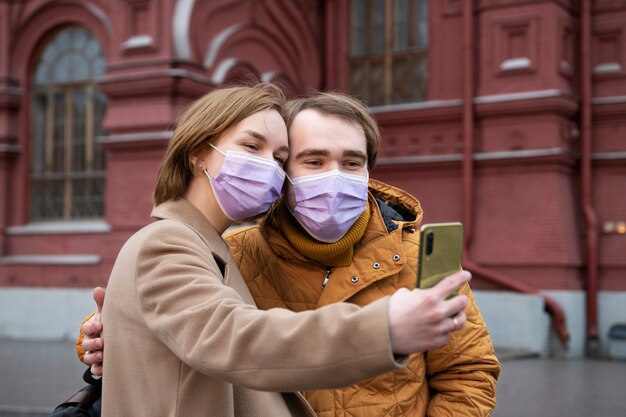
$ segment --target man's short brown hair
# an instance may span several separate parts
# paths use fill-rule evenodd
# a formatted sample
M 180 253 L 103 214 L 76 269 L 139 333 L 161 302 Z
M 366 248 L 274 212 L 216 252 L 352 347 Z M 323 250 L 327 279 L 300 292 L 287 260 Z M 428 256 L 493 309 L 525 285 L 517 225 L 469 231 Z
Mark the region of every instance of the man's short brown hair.
M 285 116 L 288 130 L 289 130 L 297 114 L 302 111 L 307 109 L 311 109 L 327 116 L 336 117 L 350 124 L 360 126 L 363 130 L 366 140 L 368 170 L 371 170 L 375 164 L 380 144 L 380 132 L 377 124 L 365 105 L 356 98 L 341 93 L 333 92 L 321 92 L 312 96 L 289 101 L 286 106 Z

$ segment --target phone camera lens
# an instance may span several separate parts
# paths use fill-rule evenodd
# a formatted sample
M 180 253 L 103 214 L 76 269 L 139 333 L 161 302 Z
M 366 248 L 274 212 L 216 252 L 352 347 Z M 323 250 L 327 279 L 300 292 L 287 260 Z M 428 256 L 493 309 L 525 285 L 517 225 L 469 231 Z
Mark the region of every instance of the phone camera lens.
M 434 235 L 433 232 L 428 232 L 426 236 L 426 248 L 425 252 L 427 256 L 428 255 L 432 254 L 433 250 L 434 239 Z

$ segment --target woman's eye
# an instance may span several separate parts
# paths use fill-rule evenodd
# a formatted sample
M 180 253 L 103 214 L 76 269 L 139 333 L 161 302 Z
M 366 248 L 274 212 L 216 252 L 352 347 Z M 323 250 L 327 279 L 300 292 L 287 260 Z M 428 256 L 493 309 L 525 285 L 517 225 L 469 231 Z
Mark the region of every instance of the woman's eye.
M 253 143 L 248 143 L 250 144 L 244 144 L 243 146 L 247 149 L 254 151 L 259 151 L 260 149 L 260 148 L 257 144 Z
M 284 157 L 280 156 L 274 156 L 275 161 L 282 167 L 284 165 L 285 161 Z

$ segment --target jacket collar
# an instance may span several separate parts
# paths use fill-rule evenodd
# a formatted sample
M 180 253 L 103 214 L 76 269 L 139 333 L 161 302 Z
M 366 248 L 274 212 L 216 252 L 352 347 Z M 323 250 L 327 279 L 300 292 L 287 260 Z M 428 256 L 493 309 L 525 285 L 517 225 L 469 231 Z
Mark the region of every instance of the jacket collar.
M 413 196 L 407 192 L 390 185 L 374 179 L 369 179 L 369 192 L 378 200 L 386 204 L 390 210 L 398 215 L 391 217 L 382 212 L 380 216 L 385 215 L 387 222 L 392 221 L 402 228 L 410 227 L 415 228 L 420 224 L 423 216 L 423 212 L 419 201 Z
M 397 225 L 397 229 L 416 229 L 422 220 L 423 214 L 419 201 L 408 193 L 395 187 L 370 178 L 369 183 L 369 204 L 371 212 L 369 223 L 359 245 L 364 245 L 376 238 L 392 233 L 385 222 L 392 222 Z M 281 257 L 291 260 L 297 260 L 301 262 L 313 262 L 298 252 L 287 240 L 282 234 L 276 213 L 275 205 L 260 222 L 261 230 L 275 252 Z M 379 206 L 380 201 L 392 208 L 394 212 L 399 213 L 403 219 L 399 220 L 385 218 Z
M 179 199 L 167 201 L 153 208 L 151 216 L 157 219 L 167 219 L 179 221 L 185 224 L 196 231 L 203 240 L 211 247 L 212 251 L 222 259 L 227 260 L 231 254 L 228 247 L 222 237 L 202 213 L 187 200 L 184 197 Z

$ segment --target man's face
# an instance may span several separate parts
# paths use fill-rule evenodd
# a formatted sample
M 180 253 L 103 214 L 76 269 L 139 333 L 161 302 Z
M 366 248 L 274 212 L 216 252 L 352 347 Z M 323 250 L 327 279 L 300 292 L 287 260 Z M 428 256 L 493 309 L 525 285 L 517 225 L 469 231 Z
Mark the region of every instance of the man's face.
M 289 133 L 289 142 L 290 146 L 289 159 L 285 168 L 287 174 L 292 180 L 304 176 L 324 173 L 333 170 L 338 170 L 348 174 L 364 176 L 368 176 L 366 139 L 362 128 L 355 124 L 348 123 L 336 117 L 326 115 L 311 109 L 307 109 L 298 113 L 292 123 Z M 288 202 L 292 209 L 295 203 L 290 183 L 288 186 Z
M 307 175 L 319 174 L 336 169 L 349 174 L 367 176 L 367 154 L 366 139 L 362 128 L 355 124 L 348 123 L 336 117 L 325 115 L 314 110 L 308 109 L 296 114 L 289 133 L 290 152 L 286 170 L 291 179 Z

